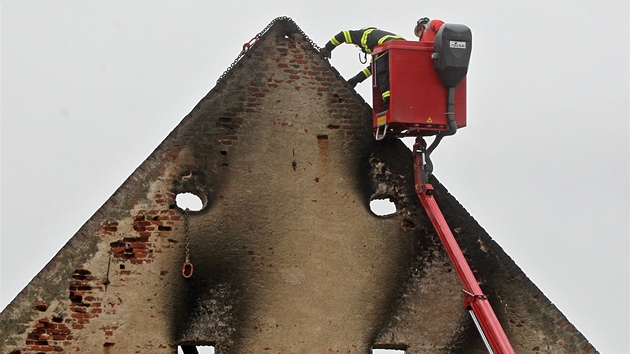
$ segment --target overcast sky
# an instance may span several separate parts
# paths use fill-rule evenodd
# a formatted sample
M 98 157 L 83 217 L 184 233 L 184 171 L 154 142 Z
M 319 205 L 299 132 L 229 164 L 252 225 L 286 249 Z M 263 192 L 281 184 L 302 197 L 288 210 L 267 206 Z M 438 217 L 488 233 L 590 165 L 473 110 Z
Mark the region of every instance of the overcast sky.
M 2 0 L 1 7 L 1 289 L 0 308 L 4 308 L 196 105 L 252 38 L 277 16 L 290 16 L 320 47 L 340 30 L 376 26 L 412 39 L 415 20 L 425 16 L 468 25 L 473 31 L 473 51 L 468 78 L 468 127 L 443 141 L 433 155 L 436 176 L 565 315 L 602 353 L 629 353 L 629 106 L 629 6 L 627 0 L 433 1 L 269 1 L 74 1 Z M 353 45 L 335 49 L 331 62 L 347 79 L 363 68 Z M 356 88 L 370 102 L 368 80 Z

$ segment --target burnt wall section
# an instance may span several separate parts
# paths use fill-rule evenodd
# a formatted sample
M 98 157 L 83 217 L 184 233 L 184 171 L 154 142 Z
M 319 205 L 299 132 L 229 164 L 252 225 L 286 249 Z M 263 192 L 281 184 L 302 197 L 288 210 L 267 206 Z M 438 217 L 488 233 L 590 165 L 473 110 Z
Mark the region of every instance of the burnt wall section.
M 447 190 L 444 186 L 436 182 L 435 197 L 443 213 L 483 290 L 489 297 L 492 306 L 516 352 L 533 353 L 597 353 L 596 349 L 587 340 L 527 276 Z M 485 352 L 480 348 L 479 353 Z M 473 330 L 471 335 L 476 335 Z
M 371 172 L 370 178 L 376 196 L 393 196 L 397 207 L 397 214 L 400 218 L 400 228 L 413 234 L 413 253 L 410 257 L 408 266 L 404 271 L 404 282 L 400 287 L 395 307 L 390 309 L 389 322 L 383 327 L 374 340 L 374 346 L 381 348 L 405 349 L 407 353 L 450 353 L 459 348 L 457 341 L 470 329 L 472 324 L 468 321 L 462 304 L 461 283 L 422 207 L 414 189 L 413 161 L 411 152 L 398 140 L 386 139 L 376 145 L 370 159 Z M 469 350 L 479 339 L 474 336 L 467 344 Z
M 406 349 L 407 353 L 482 353 L 484 348 L 462 305 L 461 284 L 415 194 L 411 153 L 399 140 L 373 141 L 370 108 L 318 52 L 306 35 L 288 18 L 278 18 L 260 33 L 253 44 L 219 80 L 215 86 L 0 315 L 0 352 L 16 354 L 48 352 L 117 353 L 175 353 L 178 345 L 214 345 L 217 353 L 310 352 L 366 353 L 373 347 Z M 436 179 L 436 198 L 518 353 L 595 353 L 588 343 Z M 378 217 L 368 209 L 371 198 L 392 198 L 398 210 L 392 216 Z M 185 212 L 176 206 L 176 195 L 189 192 L 201 197 L 203 209 Z M 188 255 L 195 268 L 192 278 L 182 278 L 181 268 Z
M 407 354 L 430 353 L 488 353 L 471 319 L 463 308 L 464 300 L 463 287 L 435 232 L 426 217 L 413 188 L 413 170 L 411 152 L 399 150 L 395 142 L 384 140 L 374 148 L 370 161 L 372 174 L 370 180 L 378 195 L 395 195 L 404 228 L 413 228 L 417 243 L 411 266 L 407 271 L 406 283 L 388 324 L 374 341 L 374 345 L 380 348 L 405 349 Z M 587 340 L 527 277 L 514 262 L 436 178 L 432 177 L 431 182 L 435 188 L 434 196 L 485 294 L 489 296 L 493 308 L 514 348 L 517 353 L 598 353 Z
M 172 207 L 169 199 L 172 192 L 166 188 L 150 190 L 159 183 L 158 178 L 169 164 L 161 158 L 167 151 L 158 149 L 84 225 L 33 280 L 1 313 L 0 346 L 3 352 L 36 353 L 50 351 L 100 351 L 116 344 L 120 346 L 142 341 L 143 334 L 132 330 L 142 318 L 165 317 L 169 307 L 160 305 L 161 310 L 153 310 L 150 298 L 139 300 L 136 288 L 141 287 L 148 292 L 168 294 L 168 282 L 163 282 L 164 274 L 169 273 L 168 260 L 158 256 L 173 251 L 178 236 L 170 237 L 171 232 L 179 222 L 180 213 Z M 156 322 L 155 333 L 163 338 L 160 345 L 168 347 L 168 323 L 164 320 Z M 125 333 L 115 342 L 109 341 L 116 329 L 122 329 L 117 333 Z M 133 317 L 138 320 L 124 321 L 120 319 Z
M 287 21 L 268 31 L 221 82 L 211 101 L 202 104 L 199 117 L 193 117 L 189 147 L 199 173 L 211 180 L 216 175 L 221 182 L 210 189 L 210 207 L 190 216 L 191 258 L 195 264 L 195 276 L 184 283 L 175 303 L 186 304 L 177 310 L 177 341 L 183 343 L 213 343 L 218 352 L 325 352 L 329 350 L 360 353 L 368 351 L 373 338 L 388 319 L 388 312 L 395 305 L 413 247 L 412 232 L 403 230 L 399 216 L 383 220 L 369 212 L 368 202 L 374 191 L 369 181 L 369 156 L 375 144 L 371 136 L 371 110 L 315 50 L 301 31 Z
M 85 233 L 85 227 L 72 239 L 46 267 L 47 271 L 41 273 L 2 313 L 2 352 L 20 353 L 63 352 L 99 352 L 123 348 L 132 348 L 139 342 L 147 352 L 171 352 L 168 320 L 171 307 L 167 300 L 172 290 L 169 278 L 178 274 L 178 269 L 173 267 L 171 259 L 179 258 L 179 236 L 173 233 L 181 223 L 181 213 L 173 208 L 165 193 L 148 190 L 141 185 L 134 191 L 122 187 L 113 197 L 123 202 L 129 198 L 135 200 L 135 207 L 128 211 L 127 216 L 116 219 L 120 211 L 101 209 L 86 225 L 97 225 L 91 236 Z M 145 332 L 136 329 L 145 327 L 149 320 L 152 324 L 152 330 Z M 154 187 L 160 183 L 153 180 Z

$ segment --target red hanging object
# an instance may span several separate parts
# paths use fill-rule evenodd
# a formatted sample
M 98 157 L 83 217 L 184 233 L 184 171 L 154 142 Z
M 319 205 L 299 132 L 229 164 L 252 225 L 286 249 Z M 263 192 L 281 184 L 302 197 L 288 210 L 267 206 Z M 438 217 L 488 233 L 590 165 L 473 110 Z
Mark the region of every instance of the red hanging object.
M 193 264 L 189 262 L 187 262 L 183 265 L 182 270 L 182 275 L 184 278 L 188 278 L 192 277 L 194 269 Z

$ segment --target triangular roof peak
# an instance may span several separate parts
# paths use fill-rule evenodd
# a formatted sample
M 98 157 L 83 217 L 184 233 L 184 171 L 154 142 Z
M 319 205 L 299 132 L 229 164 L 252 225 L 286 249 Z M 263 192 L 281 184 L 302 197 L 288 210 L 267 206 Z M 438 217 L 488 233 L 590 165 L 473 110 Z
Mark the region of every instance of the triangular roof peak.
M 304 37 L 308 42 L 312 44 L 315 49 L 318 49 L 317 45 L 313 42 L 307 36 L 291 18 L 284 16 L 282 17 L 278 17 L 273 20 L 249 41 L 244 44 L 242 50 L 231 66 L 227 69 L 219 80 L 227 74 L 228 74 L 230 69 L 245 55 L 250 48 L 254 47 L 259 40 L 268 34 L 272 28 L 276 30 L 279 35 L 292 36 L 297 33 Z

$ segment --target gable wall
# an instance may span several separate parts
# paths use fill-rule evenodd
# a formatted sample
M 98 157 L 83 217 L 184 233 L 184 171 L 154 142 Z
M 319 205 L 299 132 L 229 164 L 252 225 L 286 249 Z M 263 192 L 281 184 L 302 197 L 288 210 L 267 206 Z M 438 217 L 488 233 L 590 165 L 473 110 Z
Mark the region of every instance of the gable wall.
M 370 109 L 317 52 L 294 22 L 284 19 L 275 22 L 164 141 L 64 247 L 48 265 L 1 314 L 0 352 L 173 353 L 178 344 L 214 344 L 218 353 L 302 352 L 367 352 L 373 345 L 406 349 L 408 353 L 486 352 L 462 305 L 461 285 L 415 195 L 410 153 L 400 141 L 373 142 Z M 436 180 L 436 198 L 478 276 L 517 352 L 575 353 L 595 350 Z M 369 212 L 368 202 L 373 197 L 392 197 L 399 212 L 384 219 Z M 175 205 L 176 194 L 194 192 L 206 202 L 202 211 L 186 213 Z M 195 275 L 185 280 L 180 271 L 186 255 L 187 238 Z

